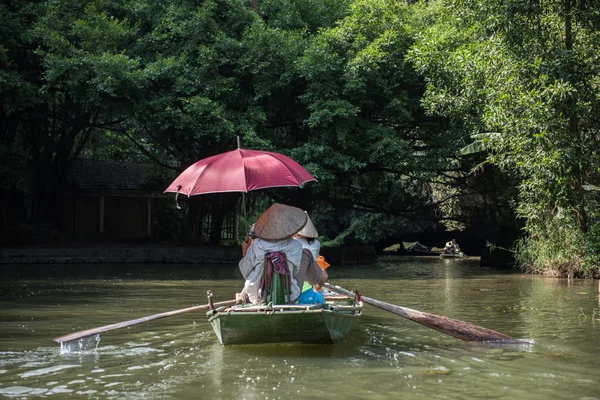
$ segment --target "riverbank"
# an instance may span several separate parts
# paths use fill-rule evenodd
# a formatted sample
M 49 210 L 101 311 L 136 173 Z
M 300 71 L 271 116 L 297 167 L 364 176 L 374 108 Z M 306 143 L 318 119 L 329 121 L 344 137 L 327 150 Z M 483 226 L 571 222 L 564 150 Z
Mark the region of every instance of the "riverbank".
M 130 263 L 230 264 L 237 264 L 241 257 L 241 249 L 237 246 L 183 246 L 159 244 L 143 244 L 87 243 L 83 244 L 50 245 L 33 247 L 0 248 L 0 264 L 47 264 Z M 331 264 L 339 265 L 368 264 L 374 263 L 377 258 L 374 248 L 370 246 L 355 246 L 353 247 L 340 247 L 322 248 L 321 252 Z
M 76 247 L 38 247 L 6 248 L 0 249 L 0 264 L 55 264 L 86 263 L 165 263 L 210 264 L 236 264 L 242 255 L 239 247 L 181 246 L 147 245 L 126 245 L 104 244 L 102 245 L 91 245 Z

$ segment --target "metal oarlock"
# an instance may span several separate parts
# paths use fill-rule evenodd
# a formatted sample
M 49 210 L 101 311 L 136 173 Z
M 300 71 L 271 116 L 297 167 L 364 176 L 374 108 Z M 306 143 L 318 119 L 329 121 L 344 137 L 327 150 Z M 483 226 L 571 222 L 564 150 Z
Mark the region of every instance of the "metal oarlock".
M 355 289 L 354 292 L 355 298 L 355 302 L 361 302 L 362 300 L 361 296 L 358 291 L 358 289 Z
M 209 308 L 211 311 L 214 310 L 214 306 L 212 297 L 213 295 L 211 290 L 208 290 L 207 292 L 208 304 Z

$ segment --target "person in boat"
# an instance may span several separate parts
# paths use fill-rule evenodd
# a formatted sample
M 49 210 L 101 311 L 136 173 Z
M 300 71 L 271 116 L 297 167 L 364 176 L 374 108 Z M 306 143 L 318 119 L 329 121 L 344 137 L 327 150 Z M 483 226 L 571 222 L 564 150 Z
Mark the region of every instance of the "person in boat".
M 321 269 L 325 270 L 331 265 L 326 262 L 324 257 L 320 255 L 320 243 L 317 238 L 319 235 L 307 212 L 305 211 L 307 215 L 307 222 L 303 229 L 293 236 L 294 239 L 298 241 L 302 244 L 303 249 L 307 249 L 311 251 L 313 257 L 317 262 Z
M 313 285 L 309 284 L 308 282 L 304 282 L 302 289 L 302 292 L 297 302 L 299 304 L 324 304 L 324 299 L 323 294 L 319 292 L 324 288 L 324 283 L 328 280 L 328 276 L 327 272 L 323 269 L 321 281 Z
M 454 247 L 453 249 L 455 254 L 460 254 L 461 252 L 460 246 L 456 242 L 454 239 L 455 243 L 454 242 Z
M 452 239 L 452 240 L 446 243 L 444 250 L 444 254 L 456 254 L 460 253 L 460 247 L 456 241 L 456 239 Z
M 303 229 L 294 235 L 294 239 L 300 242 L 303 248 L 309 250 L 319 266 L 323 271 L 326 278 L 327 276 L 326 269 L 331 265 L 326 262 L 323 256 L 319 255 L 320 249 L 320 242 L 316 239 L 319 235 L 307 212 L 307 222 Z M 299 304 L 309 304 L 324 303 L 323 292 L 324 290 L 323 283 L 328 279 L 324 279 L 322 283 L 321 282 L 315 285 L 311 285 L 307 282 L 304 282 L 302 289 L 302 293 L 298 301 Z
M 328 279 L 327 275 L 317 264 L 310 250 L 302 248 L 302 244 L 291 237 L 304 227 L 308 220 L 307 214 L 301 209 L 283 204 L 275 203 L 264 212 L 257 220 L 254 226 L 255 239 L 251 241 L 247 239 L 242 244 L 242 258 L 238 264 L 245 281 L 244 287 L 241 293 L 236 293 L 236 299 L 254 304 L 259 304 L 261 300 L 260 285 L 267 253 L 274 252 L 281 252 L 285 254 L 289 271 L 291 276 L 290 297 L 292 303 L 296 303 L 302 293 L 301 289 L 306 281 L 309 285 L 322 284 Z

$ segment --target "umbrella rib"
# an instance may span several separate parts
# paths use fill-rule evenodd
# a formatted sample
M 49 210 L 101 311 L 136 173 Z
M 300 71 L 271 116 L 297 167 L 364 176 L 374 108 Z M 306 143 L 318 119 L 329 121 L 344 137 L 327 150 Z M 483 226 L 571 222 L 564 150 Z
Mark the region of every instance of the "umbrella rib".
M 195 186 L 198 182 L 207 172 L 211 164 L 206 164 L 201 174 L 195 179 L 194 184 L 192 188 L 192 189 L 189 190 L 192 191 Z M 189 197 L 190 197 L 189 193 L 188 196 Z
M 286 163 L 282 162 L 278 157 L 274 157 L 279 161 L 280 164 L 284 166 L 293 177 L 296 178 L 296 176 L 292 170 L 288 167 Z M 313 179 L 303 181 L 301 177 L 301 181 L 299 185 L 297 186 L 299 187 L 303 184 L 310 181 L 316 181 L 316 180 L 313 176 Z M 280 186 L 272 186 L 275 187 L 285 187 L 282 185 Z
M 248 193 L 248 184 L 246 170 L 246 161 L 244 157 L 242 157 L 241 150 L 243 149 L 238 148 L 238 154 L 239 154 L 242 161 L 242 167 L 244 186 L 245 190 L 241 191 L 244 193 Z
M 197 183 L 204 175 L 208 173 L 209 168 L 215 164 L 213 163 L 207 163 L 201 174 L 199 175 L 197 179 L 195 179 L 194 188 Z M 223 191 L 203 192 L 198 194 L 201 194 L 217 193 L 234 192 L 240 192 L 236 190 L 232 191 Z M 218 156 L 213 156 L 209 158 L 216 157 Z M 240 148 L 239 150 L 238 148 L 238 154 L 239 152 Z M 190 197 L 190 195 L 187 196 Z

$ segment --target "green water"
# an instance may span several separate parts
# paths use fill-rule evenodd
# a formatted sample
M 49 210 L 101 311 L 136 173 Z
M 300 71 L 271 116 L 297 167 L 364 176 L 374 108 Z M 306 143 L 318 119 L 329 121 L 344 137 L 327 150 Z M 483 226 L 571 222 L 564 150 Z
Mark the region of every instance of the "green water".
M 381 258 L 379 264 L 364 266 L 333 266 L 328 270 L 331 281 L 349 289 L 357 288 L 370 297 L 471 322 L 520 338 L 534 338 L 535 346 L 497 346 L 468 344 L 402 318 L 366 305 L 363 316 L 343 345 L 296 345 L 220 346 L 203 312 L 190 313 L 104 334 L 96 351 L 62 354 L 52 338 L 78 330 L 204 303 L 208 288 L 215 294 L 215 301 L 229 300 L 243 283 L 236 266 L 84 265 L 2 266 L 0 289 L 0 396 L 20 398 L 181 399 L 252 399 L 327 398 L 362 399 L 600 399 L 600 322 L 586 317 L 599 307 L 598 280 L 558 280 L 479 268 L 477 260 Z

